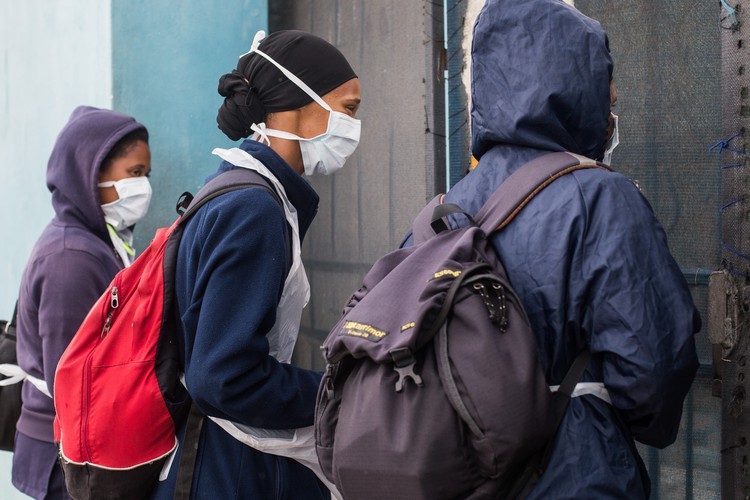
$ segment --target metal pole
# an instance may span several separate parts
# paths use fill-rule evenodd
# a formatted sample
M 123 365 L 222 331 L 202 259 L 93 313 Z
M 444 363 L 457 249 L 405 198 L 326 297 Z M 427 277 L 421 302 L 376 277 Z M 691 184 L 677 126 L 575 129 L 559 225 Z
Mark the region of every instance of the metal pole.
M 750 498 L 750 449 L 747 444 L 750 433 L 750 413 L 745 403 L 748 392 L 748 329 L 750 325 L 750 253 L 749 228 L 750 202 L 748 190 L 750 178 L 747 162 L 746 143 L 750 112 L 748 71 L 750 67 L 744 23 L 750 20 L 743 12 L 749 1 L 720 0 L 716 7 L 721 10 L 722 72 L 722 126 L 724 138 L 711 149 L 719 156 L 720 165 L 739 165 L 744 168 L 722 169 L 721 246 L 725 270 L 712 274 L 709 281 L 708 331 L 714 348 L 714 395 L 721 396 L 722 426 L 721 461 L 722 499 Z

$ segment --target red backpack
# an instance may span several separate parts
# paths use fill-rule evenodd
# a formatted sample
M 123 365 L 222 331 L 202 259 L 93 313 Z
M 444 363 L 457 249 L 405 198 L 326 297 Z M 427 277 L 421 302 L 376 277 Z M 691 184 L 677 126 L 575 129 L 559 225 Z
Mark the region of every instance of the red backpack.
M 241 188 L 258 187 L 267 189 L 278 199 L 267 180 L 254 171 L 240 168 L 222 173 L 205 186 L 171 227 L 159 229 L 151 243 L 131 266 L 119 272 L 108 288 L 91 309 L 58 363 L 54 386 L 55 418 L 54 429 L 67 489 L 75 499 L 146 498 L 155 486 L 162 470 L 177 446 L 175 429 L 183 422 L 190 407 L 190 400 L 179 380 L 182 363 L 178 355 L 176 317 L 174 306 L 174 277 L 178 250 L 185 223 L 203 204 L 224 193 Z M 184 201 L 178 205 L 178 213 L 186 205 Z

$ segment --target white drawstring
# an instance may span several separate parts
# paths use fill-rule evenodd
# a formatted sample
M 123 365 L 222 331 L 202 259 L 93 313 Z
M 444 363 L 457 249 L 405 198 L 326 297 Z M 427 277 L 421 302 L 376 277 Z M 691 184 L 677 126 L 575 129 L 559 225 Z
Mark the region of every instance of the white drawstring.
M 257 133 L 260 140 L 266 143 L 266 145 L 270 146 L 270 140 L 266 132 L 266 126 L 264 122 L 262 122 L 258 124 L 253 123 L 250 128 L 253 132 Z

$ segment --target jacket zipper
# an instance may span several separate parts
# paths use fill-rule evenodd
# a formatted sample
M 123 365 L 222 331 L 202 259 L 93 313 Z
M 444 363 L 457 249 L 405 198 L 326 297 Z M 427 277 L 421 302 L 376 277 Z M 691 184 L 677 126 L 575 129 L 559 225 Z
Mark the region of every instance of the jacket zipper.
M 108 333 L 111 327 L 115 311 L 119 306 L 119 297 L 117 284 L 113 284 L 110 293 L 110 298 L 107 309 L 107 316 L 98 340 L 85 359 L 83 375 L 84 379 L 84 402 L 82 410 L 81 435 L 81 446 L 84 457 L 84 461 L 90 462 L 91 456 L 88 445 L 87 432 L 90 401 L 91 379 L 91 369 L 94 354 Z

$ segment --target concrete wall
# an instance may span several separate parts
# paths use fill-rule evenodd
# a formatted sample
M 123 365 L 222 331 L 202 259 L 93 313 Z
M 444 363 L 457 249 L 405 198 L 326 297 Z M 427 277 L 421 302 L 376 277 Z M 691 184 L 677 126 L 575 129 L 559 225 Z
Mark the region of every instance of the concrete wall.
M 317 34 L 339 47 L 360 77 L 363 99 L 359 117 L 362 121 L 362 138 L 358 150 L 342 171 L 330 177 L 315 177 L 310 181 L 321 196 L 320 209 L 303 246 L 303 256 L 312 288 L 312 299 L 303 317 L 303 327 L 295 356 L 295 363 L 319 368 L 323 366 L 319 345 L 338 318 L 345 301 L 360 285 L 363 275 L 377 258 L 398 246 L 416 213 L 433 194 L 444 186 L 443 161 L 442 71 L 438 71 L 438 57 L 443 45 L 442 27 L 433 20 L 442 18 L 442 4 L 430 2 L 404 2 L 400 0 L 365 1 L 307 0 L 284 0 L 270 3 L 269 22 L 271 30 L 286 28 L 302 29 Z
M 53 214 L 45 179 L 47 159 L 57 135 L 75 106 L 83 104 L 105 107 L 111 106 L 111 80 L 110 12 L 109 3 L 96 0 L 62 0 L 51 2 L 40 0 L 27 0 L 23 2 L 0 2 L 0 174 L 0 232 L 0 317 L 7 319 L 11 316 L 27 255 L 36 239 Z M 11 500 L 26 498 L 10 485 L 11 454 L 0 451 L 0 499 Z

